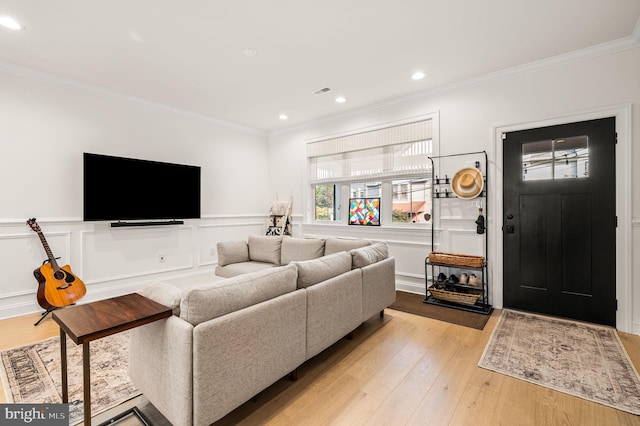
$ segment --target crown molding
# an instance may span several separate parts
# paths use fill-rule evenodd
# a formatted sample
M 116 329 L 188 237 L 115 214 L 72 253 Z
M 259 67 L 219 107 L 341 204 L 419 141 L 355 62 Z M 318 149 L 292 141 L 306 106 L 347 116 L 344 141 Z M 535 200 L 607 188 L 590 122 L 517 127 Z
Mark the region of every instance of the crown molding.
M 116 91 L 84 83 L 75 80 L 57 76 L 30 68 L 3 61 L 0 61 L 0 72 L 14 75 L 19 77 L 59 86 L 123 102 L 140 105 L 173 113 L 188 116 L 199 120 L 203 120 L 219 126 L 249 134 L 264 137 L 266 136 L 266 132 L 190 111 L 161 103 L 151 101 L 141 98 L 124 94 Z
M 566 65 L 634 48 L 640 47 L 640 18 L 632 34 L 627 37 L 592 46 L 582 49 L 494 72 L 421 91 L 408 95 L 391 99 L 348 111 L 344 113 L 331 115 L 294 126 L 268 132 L 267 136 L 273 136 L 301 130 L 318 125 L 324 124 L 369 112 L 374 110 L 381 109 L 411 101 L 431 98 L 458 91 L 489 84 Z

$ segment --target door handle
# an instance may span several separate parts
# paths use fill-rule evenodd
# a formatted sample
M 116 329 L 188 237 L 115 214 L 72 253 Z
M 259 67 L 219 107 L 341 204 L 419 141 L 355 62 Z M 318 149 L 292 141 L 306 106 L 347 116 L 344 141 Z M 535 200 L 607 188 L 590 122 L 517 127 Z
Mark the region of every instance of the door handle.
M 506 229 L 506 233 L 512 233 L 510 234 L 514 233 L 514 226 L 512 225 L 507 225 L 505 231 Z

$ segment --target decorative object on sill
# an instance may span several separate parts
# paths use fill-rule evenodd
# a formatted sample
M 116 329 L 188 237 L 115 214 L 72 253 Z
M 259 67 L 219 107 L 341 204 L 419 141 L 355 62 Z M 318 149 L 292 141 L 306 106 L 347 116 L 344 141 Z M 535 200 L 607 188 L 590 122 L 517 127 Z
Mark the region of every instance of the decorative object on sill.
M 6 374 L 5 393 L 8 402 L 17 404 L 40 403 L 61 403 L 61 371 L 59 337 L 56 336 L 39 342 L 1 351 L 0 375 Z M 129 336 L 127 331 L 91 342 L 92 414 L 96 415 L 122 403 L 140 394 L 139 390 L 133 385 L 128 376 Z M 70 425 L 83 422 L 83 406 L 82 345 L 75 345 L 71 339 L 67 339 L 68 373 Z
M 593 324 L 507 310 L 503 311 L 480 360 L 477 366 L 541 386 L 640 416 L 640 378 L 623 345 L 615 329 Z
M 475 198 L 483 192 L 484 180 L 482 174 L 478 169 L 469 167 L 470 168 L 464 168 L 458 171 L 451 180 L 451 188 L 453 192 L 458 198 L 467 200 Z
M 485 230 L 485 218 L 482 214 L 483 210 L 481 206 L 479 209 L 479 215 L 476 221 L 475 222 L 477 225 L 477 234 L 484 234 Z
M 431 218 L 431 214 L 429 213 L 424 213 L 424 217 L 425 221 L 427 221 L 428 222 Z
M 431 252 L 428 257 L 430 263 L 447 265 L 452 266 L 466 267 L 477 268 L 481 268 L 484 262 L 484 257 L 480 256 L 439 252 Z

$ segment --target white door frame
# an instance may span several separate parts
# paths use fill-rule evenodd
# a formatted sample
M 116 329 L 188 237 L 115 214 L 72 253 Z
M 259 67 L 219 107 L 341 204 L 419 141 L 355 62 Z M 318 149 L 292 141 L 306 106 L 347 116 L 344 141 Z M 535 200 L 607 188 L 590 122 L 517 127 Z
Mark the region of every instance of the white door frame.
M 503 236 L 502 232 L 503 222 L 502 212 L 503 208 L 503 144 L 502 135 L 509 132 L 570 123 L 609 117 L 615 117 L 617 137 L 616 154 L 616 211 L 618 222 L 616 233 L 616 295 L 618 306 L 616 317 L 616 328 L 623 332 L 640 334 L 640 327 L 634 327 L 632 321 L 633 308 L 631 272 L 632 229 L 631 192 L 631 104 L 624 104 L 570 114 L 560 117 L 551 118 L 539 121 L 493 127 L 494 151 L 495 155 L 491 174 L 494 178 L 490 186 L 492 193 L 496 194 L 492 203 L 493 219 L 494 224 L 490 235 L 489 248 L 491 258 L 495 259 L 490 275 L 491 283 L 492 304 L 497 308 L 503 308 Z

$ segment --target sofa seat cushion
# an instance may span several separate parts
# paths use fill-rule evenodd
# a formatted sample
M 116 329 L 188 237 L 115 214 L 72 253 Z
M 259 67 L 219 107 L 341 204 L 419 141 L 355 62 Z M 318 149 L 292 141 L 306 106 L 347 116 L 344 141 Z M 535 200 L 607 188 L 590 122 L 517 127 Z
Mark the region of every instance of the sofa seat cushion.
M 351 250 L 350 253 L 352 257 L 352 266 L 354 269 L 364 267 L 388 258 L 388 248 L 386 244 L 382 242 L 378 242 L 369 246 Z
M 367 246 L 371 243 L 365 240 L 357 239 L 349 239 L 333 237 L 328 237 L 325 242 L 325 249 L 324 256 L 344 251 L 347 252 L 351 250 Z
M 320 257 L 321 258 L 305 261 L 295 261 L 290 264 L 296 266 L 298 271 L 297 284 L 297 288 L 306 288 L 340 275 L 351 270 L 351 255 L 346 252 L 339 252 L 331 255 Z
M 277 265 L 271 263 L 267 263 L 254 261 L 247 261 L 249 262 L 244 262 L 229 264 L 225 266 L 217 266 L 215 270 L 215 275 L 222 277 L 229 278 L 235 277 L 239 275 L 277 267 Z
M 282 265 L 286 265 L 293 261 L 302 261 L 314 259 L 324 256 L 325 244 L 324 239 L 310 239 L 286 237 L 282 239 L 281 256 L 281 261 Z
M 282 236 L 264 236 L 250 235 L 248 238 L 248 243 L 249 257 L 251 261 L 255 261 L 275 264 L 276 265 L 280 265 L 281 255 Z
M 246 262 L 250 260 L 249 253 L 249 248 L 247 242 L 243 241 L 226 241 L 216 243 L 217 257 L 218 266 L 224 266 L 235 263 Z
M 262 302 L 290 292 L 296 290 L 296 282 L 297 272 L 295 266 L 283 266 L 241 275 L 236 277 L 217 281 L 207 285 L 188 290 L 183 296 L 180 308 L 180 317 L 195 326 L 201 323 Z

